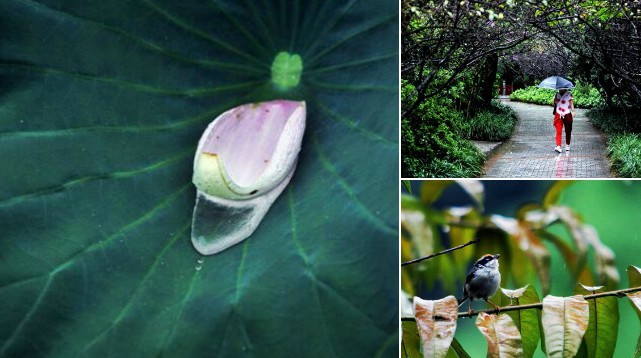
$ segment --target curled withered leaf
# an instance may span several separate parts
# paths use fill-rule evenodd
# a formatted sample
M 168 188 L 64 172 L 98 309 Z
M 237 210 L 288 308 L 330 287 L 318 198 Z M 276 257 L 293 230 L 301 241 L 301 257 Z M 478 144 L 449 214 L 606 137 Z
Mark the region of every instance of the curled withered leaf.
M 595 264 L 601 283 L 605 283 L 609 287 L 616 287 L 620 280 L 620 277 L 615 262 L 615 256 L 612 250 L 600 241 L 596 229 L 590 225 L 584 225 L 583 229 L 585 240 L 594 248 L 595 254 Z
M 595 228 L 590 225 L 584 224 L 576 213 L 568 207 L 562 206 L 551 206 L 549 211 L 557 214 L 559 218 L 566 226 L 569 230 L 577 250 L 577 258 L 580 265 L 584 264 L 587 257 L 587 251 L 590 245 L 595 249 L 595 265 L 600 282 L 604 283 L 609 287 L 614 287 L 619 282 L 620 278 L 614 261 L 615 255 L 611 249 L 602 243 Z
M 438 301 L 424 300 L 418 297 L 414 297 L 414 312 L 425 357 L 429 357 L 440 358 L 446 355 L 454 337 L 458 315 L 458 306 L 457 299 L 453 296 L 448 296 Z
M 550 283 L 550 275 L 549 271 L 550 255 L 549 251 L 537 236 L 531 231 L 526 222 L 522 222 L 513 218 L 497 215 L 492 215 L 489 220 L 500 229 L 506 232 L 515 241 L 517 245 L 528 257 L 535 268 L 541 282 L 544 294 L 549 291 Z
M 626 293 L 626 295 L 630 300 L 632 304 L 640 319 L 641 319 L 641 291 L 637 291 L 637 292 L 630 293 Z
M 598 291 L 604 288 L 604 286 L 589 286 L 579 283 L 579 284 L 583 289 L 587 291 L 594 292 Z
M 484 193 L 484 188 L 482 182 L 478 180 L 460 180 L 456 183 L 472 197 L 477 204 L 479 208 L 483 209 Z
M 413 317 L 414 315 L 412 302 L 409 294 L 408 294 L 402 290 L 400 291 L 401 311 L 401 317 Z
M 434 253 L 434 234 L 430 226 L 427 221 L 425 214 L 422 210 L 411 208 L 401 208 L 401 226 L 410 234 L 411 239 L 414 244 L 419 256 L 426 256 Z
M 447 215 L 452 217 L 452 219 L 459 221 L 464 216 L 468 214 L 474 210 L 474 208 L 470 206 L 467 206 L 463 207 L 451 207 L 445 211 Z
M 559 357 L 572 357 L 576 355 L 580 346 L 583 337 L 587 329 L 589 321 L 589 309 L 588 302 L 580 295 L 565 297 L 548 296 L 543 299 L 542 318 L 542 323 L 545 339 L 545 344 L 548 357 L 552 358 Z
M 583 224 L 577 214 L 568 207 L 562 206 L 551 206 L 548 211 L 557 215 L 560 220 L 564 223 L 569 230 L 573 240 L 574 240 L 579 256 L 583 255 L 587 252 L 588 245 L 587 241 L 584 239 Z
M 521 297 L 526 290 L 529 285 L 525 285 L 527 286 L 518 289 L 512 290 L 504 288 L 500 288 L 504 295 L 505 295 L 509 298 L 513 299 Z
M 526 212 L 523 219 L 531 224 L 533 227 L 540 228 L 546 227 L 558 219 L 558 215 L 552 212 L 546 210 L 542 210 L 538 209 L 539 210 L 530 210 Z
M 641 269 L 635 266 L 631 265 L 626 270 L 628 275 L 630 286 L 631 287 L 637 287 L 641 286 Z
M 487 340 L 488 346 L 488 350 L 487 357 L 500 358 L 523 357 L 523 353 L 521 335 L 511 318 L 505 314 L 498 316 L 494 315 L 490 315 L 482 311 L 478 316 L 476 321 L 476 325 Z

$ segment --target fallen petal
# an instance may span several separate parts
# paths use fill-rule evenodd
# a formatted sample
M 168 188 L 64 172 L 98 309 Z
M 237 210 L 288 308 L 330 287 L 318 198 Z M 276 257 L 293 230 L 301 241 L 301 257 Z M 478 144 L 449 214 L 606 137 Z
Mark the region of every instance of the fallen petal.
M 192 224 L 192 243 L 200 253 L 208 255 L 219 252 L 249 237 L 255 230 L 273 203 L 288 184 L 294 172 L 304 133 L 306 112 L 304 102 L 278 100 L 269 102 L 242 105 L 223 113 L 210 124 L 200 140 L 194 161 L 194 171 L 193 182 L 198 191 Z

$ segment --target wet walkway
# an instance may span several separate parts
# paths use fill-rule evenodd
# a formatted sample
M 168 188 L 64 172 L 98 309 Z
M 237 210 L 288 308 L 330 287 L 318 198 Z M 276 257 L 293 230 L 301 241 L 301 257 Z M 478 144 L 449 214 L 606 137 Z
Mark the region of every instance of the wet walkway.
M 605 151 L 604 135 L 592 126 L 585 115 L 586 109 L 577 109 L 573 125 L 571 149 L 568 153 L 564 150 L 560 154 L 554 150 L 555 145 L 554 140 L 555 130 L 552 124 L 552 107 L 515 102 L 504 101 L 516 111 L 519 121 L 512 137 L 497 150 L 487 161 L 484 169 L 485 173 L 484 177 L 493 178 L 607 178 L 612 177 Z M 565 148 L 565 132 L 562 141 Z

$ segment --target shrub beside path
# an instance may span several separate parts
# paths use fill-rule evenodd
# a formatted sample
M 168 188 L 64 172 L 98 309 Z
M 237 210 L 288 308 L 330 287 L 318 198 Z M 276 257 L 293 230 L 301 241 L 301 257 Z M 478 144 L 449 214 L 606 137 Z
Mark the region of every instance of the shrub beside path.
M 590 123 L 585 115 L 586 109 L 576 109 L 576 117 L 573 124 L 571 147 L 569 152 L 565 152 L 565 133 L 563 133 L 563 153 L 554 152 L 555 129 L 552 124 L 552 107 L 516 102 L 504 101 L 515 110 L 519 119 L 514 133 L 511 138 L 495 151 L 485 164 L 484 177 L 493 178 L 608 178 L 613 177 L 606 155 L 605 136 Z

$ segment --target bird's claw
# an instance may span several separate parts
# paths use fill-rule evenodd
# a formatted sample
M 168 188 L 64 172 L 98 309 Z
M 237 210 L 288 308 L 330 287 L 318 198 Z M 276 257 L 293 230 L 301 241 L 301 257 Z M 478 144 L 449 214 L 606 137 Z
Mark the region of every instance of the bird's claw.
M 499 312 L 500 314 L 501 308 L 501 307 L 496 305 L 490 301 L 488 300 L 485 301 L 490 304 L 494 307 L 498 314 Z

